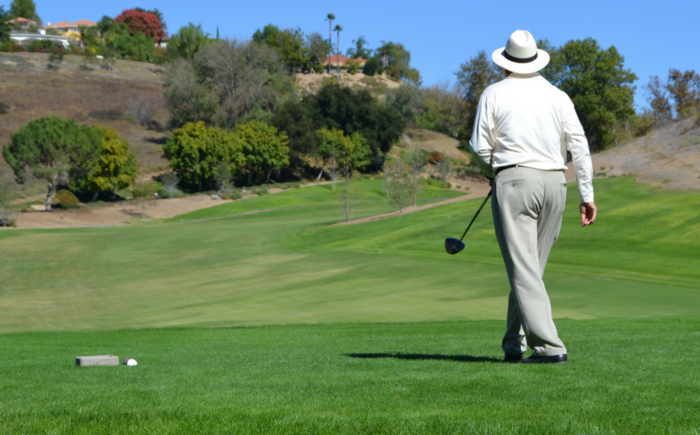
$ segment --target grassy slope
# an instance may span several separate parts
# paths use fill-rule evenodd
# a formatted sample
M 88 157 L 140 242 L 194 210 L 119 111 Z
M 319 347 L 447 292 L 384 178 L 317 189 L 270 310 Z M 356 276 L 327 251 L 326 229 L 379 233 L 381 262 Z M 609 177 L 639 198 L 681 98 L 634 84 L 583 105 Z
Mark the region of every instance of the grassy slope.
M 492 363 L 501 356 L 499 343 L 504 321 L 372 324 L 348 324 L 218 329 L 167 329 L 7 334 L 0 336 L 0 433 L 244 433 L 275 434 L 304 433 L 535 434 L 546 433 L 595 434 L 691 434 L 700 430 L 700 350 L 692 344 L 700 332 L 697 318 L 665 318 L 641 319 L 559 320 L 558 327 L 572 355 L 568 366 L 525 366 Z M 79 368 L 72 365 L 75 355 L 110 353 L 137 358 L 139 366 Z
M 0 292 L 0 331 L 95 329 L 189 325 L 213 326 L 280 323 L 425 321 L 429 320 L 502 319 L 506 307 L 507 282 L 494 237 L 489 210 L 485 210 L 468 237 L 468 249 L 453 258 L 443 253 L 443 237 L 459 235 L 481 200 L 473 200 L 382 221 L 343 227 L 326 227 L 337 219 L 330 185 L 285 192 L 195 212 L 183 218 L 193 220 L 254 210 L 282 208 L 286 210 L 210 221 L 158 223 L 146 226 L 53 231 L 17 231 L 0 233 L 0 272 L 4 284 Z M 554 250 L 546 278 L 556 316 L 574 318 L 697 315 L 700 307 L 696 253 L 700 252 L 697 210 L 699 197 L 685 193 L 658 193 L 626 177 L 596 181 L 601 216 L 593 228 L 579 229 L 574 208 L 569 204 L 563 235 Z M 361 183 L 366 195 L 357 217 L 388 211 L 378 180 Z M 451 191 L 429 190 L 431 196 L 457 195 Z

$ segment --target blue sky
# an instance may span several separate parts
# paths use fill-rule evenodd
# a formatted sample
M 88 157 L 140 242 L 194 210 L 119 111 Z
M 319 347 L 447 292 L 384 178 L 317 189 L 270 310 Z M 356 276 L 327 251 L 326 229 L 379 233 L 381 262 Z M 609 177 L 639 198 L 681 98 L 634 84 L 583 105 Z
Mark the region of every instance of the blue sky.
M 218 25 L 222 37 L 249 38 L 255 30 L 271 23 L 283 28 L 300 28 L 307 34 L 316 31 L 328 36 L 328 23 L 323 19 L 332 12 L 345 30 L 340 35 L 341 51 L 345 52 L 352 40 L 364 35 L 372 49 L 377 47 L 381 40 L 403 43 L 412 53 L 412 66 L 420 70 L 426 85 L 453 78 L 460 65 L 483 49 L 489 54 L 495 49 L 504 45 L 510 33 L 517 29 L 527 29 L 537 38 L 548 38 L 556 47 L 572 39 L 593 38 L 604 48 L 614 45 L 625 58 L 625 66 L 638 74 L 636 104 L 647 105 L 641 87 L 653 74 L 665 78 L 669 68 L 700 70 L 700 0 L 630 1 L 603 0 L 569 1 L 506 0 L 489 2 L 436 0 L 376 1 L 357 0 L 352 2 L 304 1 L 240 1 L 200 0 L 195 2 L 180 0 L 114 0 L 107 2 L 88 0 L 35 0 L 37 11 L 45 23 L 65 20 L 74 21 L 84 18 L 96 21 L 104 15 L 115 16 L 125 9 L 138 6 L 148 10 L 156 7 L 164 13 L 169 32 L 174 32 L 189 22 L 202 25 L 205 30 L 214 34 Z M 11 0 L 0 0 L 7 8 Z

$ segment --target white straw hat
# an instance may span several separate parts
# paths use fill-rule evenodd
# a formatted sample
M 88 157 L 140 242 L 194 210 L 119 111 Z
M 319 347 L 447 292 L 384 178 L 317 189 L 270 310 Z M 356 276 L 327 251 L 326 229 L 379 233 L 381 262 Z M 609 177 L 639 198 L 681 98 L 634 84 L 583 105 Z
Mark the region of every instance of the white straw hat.
M 536 72 L 542 69 L 549 63 L 550 57 L 548 53 L 537 48 L 536 42 L 531 33 L 525 30 L 516 30 L 509 38 L 506 46 L 498 49 L 493 52 L 492 57 L 493 61 L 499 66 L 511 72 L 525 74 Z

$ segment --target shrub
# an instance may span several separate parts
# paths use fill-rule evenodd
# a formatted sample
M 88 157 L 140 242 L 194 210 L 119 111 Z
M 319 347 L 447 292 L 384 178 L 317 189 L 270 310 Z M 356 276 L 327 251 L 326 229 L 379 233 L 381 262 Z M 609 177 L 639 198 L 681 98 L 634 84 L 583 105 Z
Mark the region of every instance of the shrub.
M 27 51 L 32 52 L 44 52 L 48 53 L 56 50 L 56 46 L 52 41 L 44 40 L 35 40 L 30 43 Z
M 5 52 L 15 53 L 16 52 L 25 52 L 26 50 L 22 45 L 16 44 L 9 42 L 3 42 L 0 48 L 0 51 Z
M 153 199 L 158 191 L 161 187 L 160 183 L 154 182 L 147 183 L 137 184 L 132 187 L 132 195 L 134 199 Z
M 241 192 L 237 191 L 234 191 L 234 192 L 227 194 L 222 195 L 220 196 L 224 199 L 235 200 L 242 198 L 242 196 Z
M 429 153 L 428 158 L 428 162 L 431 164 L 436 164 L 439 162 L 438 161 L 442 160 L 444 156 L 441 152 L 434 151 Z
M 373 58 L 374 59 L 369 59 L 365 64 L 363 68 L 363 73 L 368 76 L 374 76 L 378 69 L 379 65 L 377 60 Z
M 420 183 L 441 188 L 449 188 L 451 187 L 451 183 L 442 181 L 434 178 L 428 178 L 426 179 L 421 179 Z
M 347 63 L 347 71 L 351 74 L 355 74 L 359 68 L 360 66 L 360 62 L 356 60 L 348 60 Z
M 67 209 L 75 209 L 80 207 L 80 203 L 77 197 L 70 191 L 63 189 L 65 190 L 60 190 L 55 194 L 54 199 L 62 208 Z
M 322 74 L 324 71 L 325 69 L 323 64 L 316 62 L 310 65 L 311 69 L 317 74 Z
M 259 186 L 256 193 L 260 196 L 264 195 L 269 193 L 268 186 L 266 185 L 263 185 Z

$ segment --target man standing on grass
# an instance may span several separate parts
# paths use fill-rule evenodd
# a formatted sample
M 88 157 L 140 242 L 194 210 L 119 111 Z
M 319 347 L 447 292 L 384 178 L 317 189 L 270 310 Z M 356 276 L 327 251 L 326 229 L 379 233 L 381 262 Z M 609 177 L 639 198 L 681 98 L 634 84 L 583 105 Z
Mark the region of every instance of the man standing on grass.
M 548 52 L 538 50 L 533 36 L 527 31 L 518 30 L 511 35 L 506 46 L 493 51 L 492 60 L 506 71 L 507 78 L 488 87 L 482 94 L 478 105 L 470 149 L 480 167 L 492 181 L 493 189 L 492 207 L 496 234 L 507 271 L 511 288 L 508 307 L 507 329 L 502 344 L 506 362 L 537 363 L 567 363 L 567 352 L 552 319 L 551 306 L 542 278 L 551 248 L 559 235 L 566 198 L 566 151 L 570 150 L 576 171 L 580 196 L 581 225 L 586 227 L 595 221 L 597 209 L 594 202 L 592 183 L 592 164 L 585 135 L 570 98 L 543 78 L 539 73 L 549 62 Z M 535 351 L 528 359 L 522 359 L 528 346 Z

